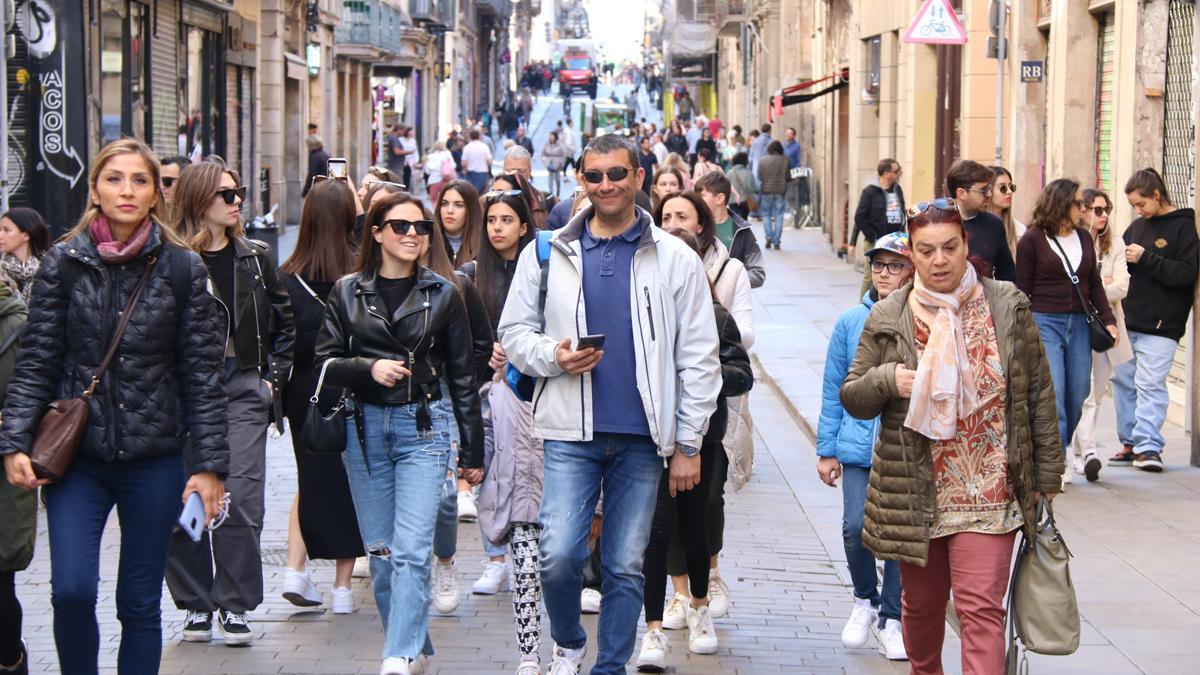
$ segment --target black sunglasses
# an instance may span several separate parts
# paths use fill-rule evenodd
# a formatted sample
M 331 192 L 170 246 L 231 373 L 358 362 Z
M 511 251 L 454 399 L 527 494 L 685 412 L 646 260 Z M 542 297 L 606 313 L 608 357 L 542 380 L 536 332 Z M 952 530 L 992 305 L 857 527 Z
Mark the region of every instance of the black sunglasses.
M 512 189 L 514 190 L 493 190 L 486 193 L 482 196 L 489 202 L 491 202 L 502 197 L 509 196 L 518 196 L 523 194 L 521 190 Z
M 1091 208 L 1093 212 L 1095 217 L 1102 217 L 1110 214 L 1112 210 L 1111 207 L 1093 206 Z
M 395 234 L 400 235 L 408 234 L 413 231 L 420 236 L 428 236 L 432 234 L 434 225 L 433 221 L 424 219 L 420 220 L 393 219 L 382 222 L 382 226 L 391 228 Z
M 1017 188 L 1015 184 L 1001 184 L 995 187 L 1002 194 L 1015 194 Z
M 953 199 L 947 198 L 939 198 L 934 200 L 918 202 L 907 209 L 907 216 L 910 220 L 919 216 L 931 208 L 935 208 L 941 210 L 958 210 L 957 204 Z
M 178 181 L 178 177 L 162 177 L 161 180 L 163 187 L 169 188 L 173 186 L 176 181 Z
M 234 205 L 235 198 L 241 201 L 245 200 L 247 189 L 244 185 L 236 188 L 225 188 L 217 190 L 214 196 L 220 196 L 226 205 Z
M 582 175 L 587 182 L 594 184 L 600 184 L 606 175 L 611 182 L 618 182 L 625 179 L 632 170 L 626 167 L 612 167 L 606 171 L 594 170 L 582 171 Z

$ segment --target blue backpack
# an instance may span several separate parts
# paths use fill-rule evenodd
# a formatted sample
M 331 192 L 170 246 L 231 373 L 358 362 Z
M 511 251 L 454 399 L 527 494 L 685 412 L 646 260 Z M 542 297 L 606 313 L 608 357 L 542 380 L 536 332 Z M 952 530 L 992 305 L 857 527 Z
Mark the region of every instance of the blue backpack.
M 552 231 L 540 230 L 536 234 L 536 254 L 541 273 L 539 287 L 538 308 L 541 321 L 540 331 L 544 331 L 545 325 L 544 311 L 546 302 L 551 246 Z M 532 402 L 537 378 L 520 373 L 510 362 L 506 367 L 505 380 L 508 385 L 521 400 L 527 402 Z

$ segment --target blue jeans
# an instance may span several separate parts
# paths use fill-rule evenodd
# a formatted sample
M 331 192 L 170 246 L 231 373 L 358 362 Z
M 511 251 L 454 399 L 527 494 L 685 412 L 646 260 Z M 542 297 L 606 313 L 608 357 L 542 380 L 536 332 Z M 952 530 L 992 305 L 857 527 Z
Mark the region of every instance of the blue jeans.
M 542 569 L 541 576 L 553 640 L 563 648 L 576 649 L 585 646 L 587 637 L 580 621 L 580 596 L 583 568 L 589 557 L 587 541 L 600 491 L 604 490 L 603 523 L 600 541 L 603 602 L 598 625 L 598 656 L 592 675 L 623 674 L 633 650 L 643 600 L 644 580 L 642 573 L 643 554 L 648 543 L 663 461 L 650 437 L 597 432 L 591 442 L 546 441 L 544 445 L 544 494 L 540 512 Z
M 477 172 L 467 171 L 464 178 L 473 185 L 480 194 L 483 194 L 490 178 L 490 175 L 486 172 Z
M 899 562 L 892 560 L 884 561 L 882 595 L 878 589 L 878 580 L 876 560 L 873 554 L 863 545 L 862 536 L 865 507 L 870 467 L 842 465 L 843 520 L 842 525 L 843 542 L 856 598 L 870 600 L 873 606 L 878 606 L 881 627 L 886 619 L 901 620 L 901 584 Z
M 785 207 L 784 195 L 762 194 L 759 204 L 759 210 L 764 220 L 764 235 L 767 242 L 778 244 L 782 235 Z
M 1082 407 L 1090 392 L 1091 382 L 1092 353 L 1086 316 L 1080 313 L 1049 313 L 1033 312 L 1042 339 L 1054 385 L 1061 440 L 1064 448 L 1070 447 L 1073 435 L 1082 415 Z
M 419 653 L 433 654 L 428 637 L 428 609 L 430 601 L 431 555 L 439 504 L 446 486 L 446 473 L 451 454 L 449 426 L 456 423 L 441 400 L 429 403 L 432 430 L 418 431 L 416 421 L 417 405 L 397 406 L 361 405 L 366 449 L 361 446 L 354 420 L 347 420 L 347 446 L 343 457 L 364 545 L 369 555 L 375 602 L 385 629 L 384 657 L 418 658 Z
M 122 674 L 158 673 L 162 648 L 161 594 L 170 536 L 181 509 L 181 496 L 186 480 L 181 455 L 124 462 L 105 462 L 79 457 L 61 482 L 44 488 L 51 553 L 51 598 L 54 611 L 53 627 L 61 672 L 71 675 L 98 673 L 99 630 L 96 615 L 100 569 L 101 537 L 110 511 L 116 506 L 121 539 L 116 596 L 117 616 L 122 628 L 117 667 Z
M 1112 380 L 1117 420 L 1117 431 L 1121 443 L 1134 446 L 1134 451 L 1139 453 L 1149 451 L 1162 452 L 1165 445 L 1162 429 L 1168 411 L 1169 397 L 1166 382 L 1178 345 L 1176 341 L 1164 337 L 1128 331 L 1135 358 L 1116 367 Z

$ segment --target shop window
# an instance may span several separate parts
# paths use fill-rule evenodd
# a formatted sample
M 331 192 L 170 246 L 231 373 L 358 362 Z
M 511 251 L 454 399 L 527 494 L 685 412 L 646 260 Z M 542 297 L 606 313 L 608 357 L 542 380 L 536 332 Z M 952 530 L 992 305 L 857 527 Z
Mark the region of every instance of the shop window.
M 146 131 L 151 128 L 151 111 L 148 94 L 149 72 L 149 59 L 146 52 L 149 32 L 149 11 L 145 5 L 127 0 L 104 0 L 101 6 L 99 37 L 100 60 L 99 133 L 101 146 L 124 137 L 133 137 L 146 141 Z
M 862 93 L 863 103 L 872 104 L 878 104 L 881 84 L 881 36 L 876 36 L 865 40 L 867 69 L 865 86 Z
M 178 152 L 195 160 L 213 154 L 222 155 L 224 151 L 224 128 L 222 111 L 224 104 L 224 63 L 220 34 L 191 25 L 184 25 L 179 46 L 179 83 Z

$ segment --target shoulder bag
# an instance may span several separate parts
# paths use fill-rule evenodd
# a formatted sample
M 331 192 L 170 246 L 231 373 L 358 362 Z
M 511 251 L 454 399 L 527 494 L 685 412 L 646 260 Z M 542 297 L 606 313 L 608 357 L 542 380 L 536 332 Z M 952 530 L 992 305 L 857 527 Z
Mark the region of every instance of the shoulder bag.
M 1108 333 L 1107 328 L 1091 303 L 1086 299 L 1081 290 L 1079 277 L 1075 273 L 1067 271 L 1070 280 L 1084 310 L 1087 321 L 1090 345 L 1094 352 L 1103 353 L 1114 347 L 1117 341 Z M 1061 252 L 1065 270 L 1069 265 L 1068 256 L 1056 237 L 1047 237 Z
M 319 405 L 319 397 L 323 387 L 327 369 L 330 362 L 328 359 L 322 366 L 316 387 L 310 399 L 303 426 L 297 434 L 301 447 L 313 454 L 340 454 L 346 449 L 346 439 L 347 399 L 344 390 L 333 410 L 327 415 L 322 414 Z
M 53 482 L 61 480 L 69 469 L 75 457 L 79 443 L 86 428 L 89 414 L 89 402 L 113 359 L 137 302 L 145 288 L 149 277 L 157 262 L 157 256 L 150 256 L 143 272 L 122 313 L 104 358 L 94 373 L 90 384 L 79 398 L 52 401 L 40 422 L 34 437 L 30 457 L 33 470 L 38 477 Z

